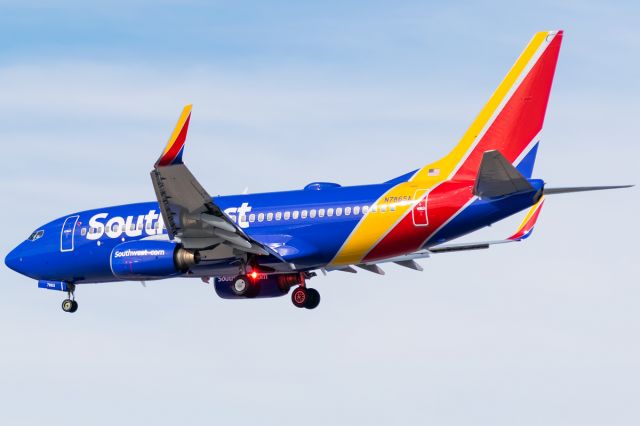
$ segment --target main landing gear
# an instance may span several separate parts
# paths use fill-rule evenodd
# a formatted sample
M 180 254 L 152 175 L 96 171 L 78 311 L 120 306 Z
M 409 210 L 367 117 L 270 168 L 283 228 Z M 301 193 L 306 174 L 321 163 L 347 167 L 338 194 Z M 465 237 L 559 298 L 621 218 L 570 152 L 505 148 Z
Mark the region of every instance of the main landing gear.
M 236 296 L 248 298 L 263 297 L 271 297 L 287 294 L 291 288 L 295 287 L 291 295 L 292 304 L 299 308 L 314 309 L 320 304 L 320 295 L 318 291 L 312 288 L 306 287 L 306 281 L 315 276 L 315 272 L 304 272 L 284 274 L 274 274 L 270 276 L 261 275 L 254 269 L 251 273 L 238 275 L 232 282 L 231 289 Z M 274 285 L 277 285 L 276 293 L 274 293 Z M 261 287 L 265 287 L 261 291 Z
M 78 308 L 78 304 L 75 300 L 75 294 L 74 296 L 75 288 L 75 284 L 68 284 L 68 291 L 67 289 L 68 298 L 62 302 L 62 307 L 63 311 L 70 313 L 76 312 Z
M 319 292 L 315 289 L 306 287 L 301 285 L 293 290 L 291 298 L 294 305 L 299 308 L 314 309 L 319 305 L 320 301 L 320 296 Z

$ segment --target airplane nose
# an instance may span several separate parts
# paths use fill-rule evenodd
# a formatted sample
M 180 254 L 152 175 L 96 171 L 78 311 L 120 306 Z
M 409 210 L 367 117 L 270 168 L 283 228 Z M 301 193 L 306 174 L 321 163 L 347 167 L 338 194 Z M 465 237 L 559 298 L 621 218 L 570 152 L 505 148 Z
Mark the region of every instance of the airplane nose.
M 21 273 L 21 268 L 23 260 L 21 257 L 18 247 L 9 252 L 5 258 L 5 265 L 11 269 L 17 272 Z

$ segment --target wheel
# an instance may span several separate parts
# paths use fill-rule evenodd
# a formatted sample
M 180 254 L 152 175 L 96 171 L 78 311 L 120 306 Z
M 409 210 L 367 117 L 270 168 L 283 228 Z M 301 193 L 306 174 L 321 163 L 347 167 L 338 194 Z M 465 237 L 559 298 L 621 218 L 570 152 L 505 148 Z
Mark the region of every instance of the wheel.
M 252 298 L 257 296 L 260 290 L 260 286 L 259 283 L 253 282 L 248 276 L 244 275 L 240 275 L 233 280 L 232 290 L 236 295 L 240 296 L 244 296 L 248 298 Z
M 62 303 L 62 307 L 63 311 L 71 313 L 78 309 L 77 308 L 77 303 L 74 301 L 70 299 L 65 299 Z
M 305 303 L 304 307 L 308 309 L 314 309 L 319 305 L 320 301 L 320 295 L 318 291 L 316 289 L 312 288 L 307 288 L 307 299 Z
M 297 287 L 292 293 L 291 300 L 292 298 L 292 302 L 296 307 L 300 308 L 303 308 L 307 302 L 308 298 L 307 290 L 303 287 Z

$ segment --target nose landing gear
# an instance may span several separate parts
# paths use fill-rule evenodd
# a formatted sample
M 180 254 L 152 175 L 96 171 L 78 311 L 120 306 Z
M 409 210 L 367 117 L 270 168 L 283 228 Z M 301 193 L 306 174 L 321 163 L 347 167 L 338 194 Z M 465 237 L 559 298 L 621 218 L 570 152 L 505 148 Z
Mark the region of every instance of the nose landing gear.
M 70 313 L 76 312 L 78 308 L 78 304 L 75 300 L 75 294 L 74 296 L 75 288 L 75 284 L 67 284 L 67 290 L 68 298 L 62 302 L 62 307 L 63 311 Z

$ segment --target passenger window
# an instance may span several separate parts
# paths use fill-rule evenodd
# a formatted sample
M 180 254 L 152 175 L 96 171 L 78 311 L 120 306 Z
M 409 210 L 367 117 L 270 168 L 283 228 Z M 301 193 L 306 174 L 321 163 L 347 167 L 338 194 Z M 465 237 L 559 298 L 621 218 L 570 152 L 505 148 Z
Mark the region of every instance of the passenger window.
M 251 223 L 255 222 L 255 218 L 256 218 L 255 214 L 250 214 L 249 217 L 249 222 L 253 222 Z
M 306 219 L 307 217 L 307 210 L 302 210 L 301 213 L 301 217 L 302 219 Z
M 264 213 L 259 213 L 258 216 L 258 222 L 263 222 L 264 220 L 264 215 L 265 217 Z
M 296 210 L 297 211 L 293 211 L 293 216 L 292 216 L 295 221 L 296 218 L 297 220 L 299 216 L 299 212 Z
M 267 221 L 272 221 L 273 219 L 273 213 L 271 212 L 270 211 L 267 215 Z
M 325 216 L 325 209 L 319 209 L 318 212 L 318 216 L 321 218 Z
M 310 212 L 310 218 L 312 218 L 312 219 L 316 217 L 316 211 L 315 209 L 311 209 Z
M 282 219 L 282 212 L 278 211 L 280 212 L 276 212 L 275 217 L 276 220 L 278 221 Z
M 82 227 L 84 228 L 81 228 L 81 236 L 85 236 L 87 231 L 86 228 Z
M 141 221 L 137 223 L 137 230 L 142 230 L 143 224 Z
M 344 211 L 345 215 L 347 216 L 351 214 L 351 207 L 346 207 Z
M 355 215 L 359 215 L 360 213 L 360 206 L 355 206 L 353 209 L 354 216 Z
M 285 211 L 284 214 L 284 220 L 289 220 L 291 215 L 289 211 Z
M 377 205 L 375 205 L 371 206 L 371 209 L 370 209 L 372 213 L 377 213 Z
M 388 205 L 384 204 L 380 206 L 380 211 L 381 213 L 385 213 L 387 210 L 387 206 Z
M 240 215 L 239 221 L 240 223 L 244 223 L 247 222 L 247 218 L 246 215 L 242 215 L 241 217 Z
M 335 212 L 336 214 L 336 216 L 341 216 L 342 214 L 342 208 L 338 207 Z
M 366 215 L 367 214 L 369 210 L 369 206 L 364 206 L 363 205 L 362 210 L 363 215 Z
M 161 229 L 161 223 L 159 219 L 155 224 L 155 229 L 157 230 Z
M 390 207 L 390 211 L 396 211 L 396 204 L 394 203 L 395 204 L 391 204 Z
M 152 223 L 151 221 L 147 221 L 146 225 L 146 229 L 148 230 L 152 228 Z
M 334 209 L 333 208 L 329 208 L 327 211 L 327 215 L 328 217 L 332 217 L 334 213 Z

